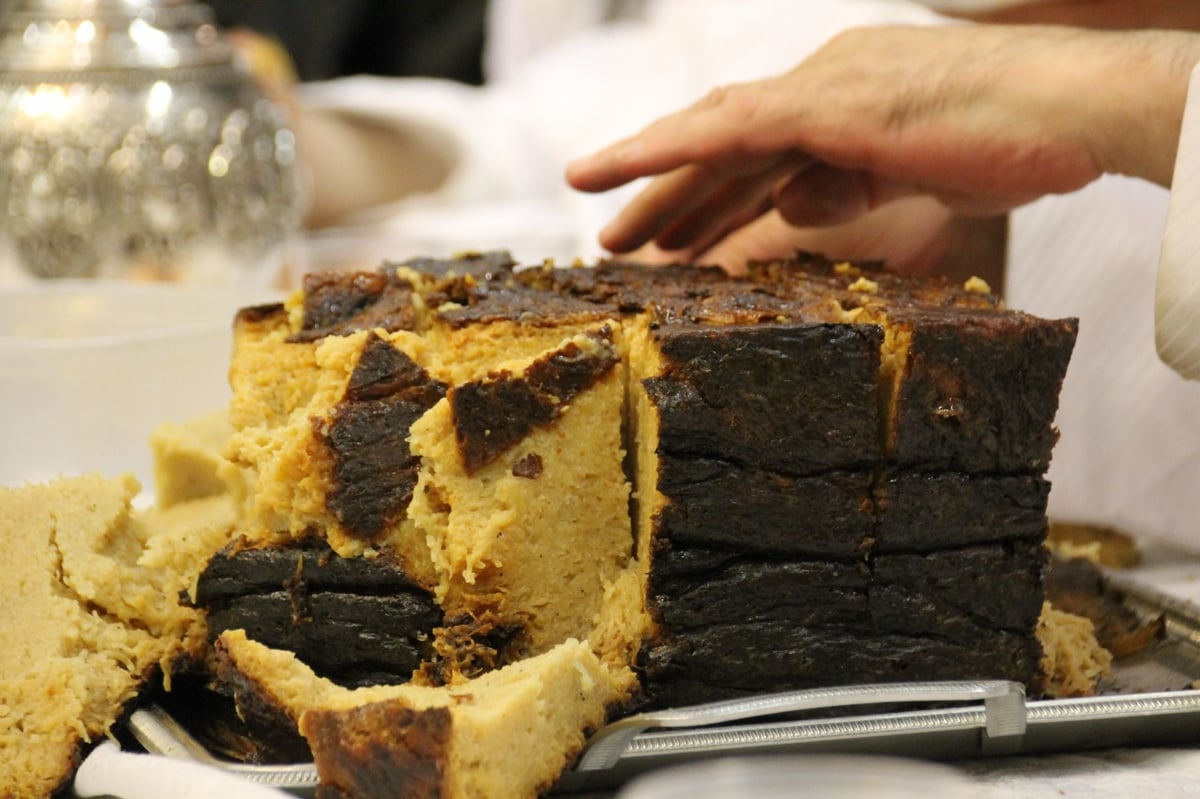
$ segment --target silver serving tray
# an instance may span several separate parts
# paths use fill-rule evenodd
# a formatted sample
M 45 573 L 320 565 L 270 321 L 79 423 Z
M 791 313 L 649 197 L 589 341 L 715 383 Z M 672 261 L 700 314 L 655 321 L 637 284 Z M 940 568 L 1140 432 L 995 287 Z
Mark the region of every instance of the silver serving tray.
M 1200 691 L 1191 687 L 1200 681 L 1200 608 L 1110 574 L 1107 587 L 1143 617 L 1165 616 L 1167 636 L 1147 651 L 1115 662 L 1113 678 L 1097 697 L 1028 701 L 1019 682 L 991 681 L 904 683 L 834 687 L 782 693 L 635 715 L 617 721 L 595 733 L 576 765 L 559 781 L 558 792 L 608 789 L 652 768 L 718 755 L 775 754 L 799 752 L 871 753 L 945 760 L 1136 746 L 1156 746 L 1200 743 Z M 217 765 L 258 783 L 273 786 L 300 796 L 313 796 L 319 778 L 312 763 L 261 767 L 226 761 L 212 754 L 182 723 L 157 705 L 134 711 L 127 726 L 147 752 Z

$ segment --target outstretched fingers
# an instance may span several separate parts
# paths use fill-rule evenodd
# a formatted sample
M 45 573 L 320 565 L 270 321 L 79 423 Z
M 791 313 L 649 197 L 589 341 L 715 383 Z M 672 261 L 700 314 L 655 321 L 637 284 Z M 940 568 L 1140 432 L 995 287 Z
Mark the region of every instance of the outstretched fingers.
M 774 190 L 797 171 L 807 168 L 812 160 L 803 154 L 784 153 L 743 163 L 735 170 L 718 169 L 709 166 L 689 165 L 654 180 L 601 232 L 600 242 L 614 253 L 631 250 L 652 240 L 667 250 L 706 248 L 733 229 L 750 221 L 771 208 Z
M 709 164 L 720 169 L 784 149 L 777 144 L 757 141 L 759 131 L 775 130 L 778 121 L 764 118 L 784 113 L 784 109 L 776 105 L 768 82 L 719 87 L 693 105 L 655 121 L 639 133 L 572 162 L 566 169 L 566 181 L 575 189 L 588 192 L 606 191 L 643 177 L 663 175 L 690 164 Z

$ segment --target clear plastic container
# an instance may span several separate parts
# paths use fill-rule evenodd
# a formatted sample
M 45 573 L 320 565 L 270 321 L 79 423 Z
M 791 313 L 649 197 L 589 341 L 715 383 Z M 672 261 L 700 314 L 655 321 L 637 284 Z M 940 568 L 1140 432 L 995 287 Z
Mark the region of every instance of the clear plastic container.
M 0 291 L 0 467 L 0 485 L 12 485 L 98 470 L 110 476 L 133 471 L 148 489 L 152 472 L 148 436 L 163 421 L 183 421 L 227 405 L 230 393 L 227 376 L 232 340 L 232 320 L 239 307 L 277 298 L 270 294 L 249 294 L 246 289 L 98 281 L 55 281 Z

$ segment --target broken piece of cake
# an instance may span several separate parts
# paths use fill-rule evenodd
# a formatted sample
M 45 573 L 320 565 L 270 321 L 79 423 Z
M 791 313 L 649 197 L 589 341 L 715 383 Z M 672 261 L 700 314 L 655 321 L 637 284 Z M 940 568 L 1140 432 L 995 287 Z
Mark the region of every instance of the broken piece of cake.
M 169 684 L 174 667 L 200 658 L 207 647 L 207 632 L 200 612 L 179 601 L 213 551 L 228 542 L 237 515 L 227 496 L 211 498 L 189 507 L 136 512 L 131 503 L 141 488 L 132 476 L 109 479 L 94 474 L 12 489 L 0 488 L 0 525 L 8 551 L 0 568 L 0 749 L 0 797 L 47 797 L 67 784 L 87 745 L 103 738 L 139 692 L 160 677 Z
M 583 749 L 587 734 L 601 727 L 610 712 L 623 705 L 637 685 L 631 668 L 612 668 L 598 659 L 590 645 L 571 638 L 536 656 L 514 662 L 456 686 L 435 688 L 410 684 L 346 689 L 320 677 L 290 653 L 266 647 L 247 638 L 242 631 L 227 631 L 217 639 L 216 647 L 225 677 L 257 705 L 259 714 L 271 713 L 297 726 L 309 743 L 321 777 L 323 796 L 352 797 L 530 797 L 546 792 Z

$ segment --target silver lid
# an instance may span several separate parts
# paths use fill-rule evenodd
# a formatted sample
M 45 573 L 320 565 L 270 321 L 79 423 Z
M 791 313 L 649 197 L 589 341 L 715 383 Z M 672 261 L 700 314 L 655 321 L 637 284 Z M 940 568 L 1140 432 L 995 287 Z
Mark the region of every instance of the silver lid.
M 42 72 L 126 70 L 158 70 L 231 64 L 234 50 L 216 28 L 211 10 L 206 5 L 186 0 L 10 0 L 0 8 L 0 70 L 11 72 Z
M 287 240 L 298 227 L 302 200 L 294 162 L 295 142 L 282 109 L 269 100 L 234 56 L 234 48 L 215 25 L 207 5 L 183 0 L 8 0 L 0 9 L 0 282 L 35 277 L 130 277 L 211 282 L 265 275 L 276 268 Z

